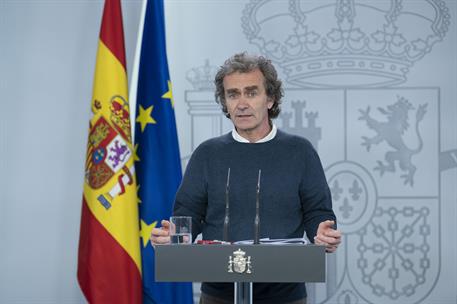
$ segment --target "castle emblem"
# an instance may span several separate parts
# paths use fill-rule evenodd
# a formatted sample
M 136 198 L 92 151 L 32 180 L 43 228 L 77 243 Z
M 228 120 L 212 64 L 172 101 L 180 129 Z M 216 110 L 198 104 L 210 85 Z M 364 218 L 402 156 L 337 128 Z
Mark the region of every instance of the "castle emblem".
M 282 110 L 279 116 L 282 122 L 282 126 L 281 129 L 291 134 L 302 136 L 308 139 L 316 150 L 318 149 L 318 144 L 321 139 L 321 134 L 322 132 L 321 127 L 317 127 L 316 121 L 318 117 L 318 112 L 306 111 L 304 114 L 304 109 L 306 106 L 306 101 L 299 100 L 291 101 L 292 111 L 286 111 Z M 305 123 L 302 117 L 305 117 L 307 121 L 307 125 L 305 127 Z M 291 119 L 294 115 L 294 122 L 292 126 Z
M 245 257 L 246 253 L 240 249 L 239 249 L 235 251 L 234 251 L 232 256 L 229 256 L 228 269 L 227 271 L 230 273 L 236 272 L 237 273 L 245 273 L 250 274 L 251 272 L 251 257 L 249 256 Z
M 365 120 L 368 127 L 376 132 L 376 136 L 370 138 L 363 136 L 363 141 L 362 145 L 366 147 L 367 151 L 370 151 L 372 145 L 384 142 L 388 143 L 395 151 L 390 151 L 385 154 L 385 163 L 381 161 L 376 162 L 379 164 L 373 169 L 378 171 L 382 177 L 385 172 L 395 172 L 395 162 L 398 161 L 400 169 L 406 173 L 400 176 L 404 179 L 404 184 L 414 185 L 414 175 L 417 168 L 412 162 L 412 156 L 419 153 L 423 147 L 423 141 L 419 129 L 419 124 L 425 116 L 427 104 L 420 105 L 416 111 L 415 131 L 419 142 L 417 148 L 412 149 L 407 146 L 402 136 L 409 126 L 408 117 L 408 113 L 415 108 L 404 97 L 399 97 L 396 103 L 388 106 L 387 109 L 377 108 L 381 113 L 387 117 L 387 121 L 381 122 L 374 119 L 369 115 L 370 107 L 365 110 L 359 110 L 361 114 L 359 120 Z

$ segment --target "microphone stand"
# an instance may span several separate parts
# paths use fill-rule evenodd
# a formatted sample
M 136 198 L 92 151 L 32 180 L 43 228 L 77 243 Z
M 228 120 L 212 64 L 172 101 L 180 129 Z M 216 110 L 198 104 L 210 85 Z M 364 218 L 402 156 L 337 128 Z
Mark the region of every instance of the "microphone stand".
M 225 196 L 225 213 L 223 231 L 223 241 L 229 242 L 228 236 L 229 218 L 229 192 L 230 172 L 230 168 L 228 168 L 227 177 L 226 187 Z
M 260 242 L 260 231 L 259 233 L 260 225 L 260 210 L 259 212 L 260 206 L 259 198 L 260 190 L 260 183 L 261 171 L 259 168 L 258 179 L 257 187 L 256 200 L 256 211 L 254 225 L 255 225 L 254 234 L 254 244 L 259 244 Z

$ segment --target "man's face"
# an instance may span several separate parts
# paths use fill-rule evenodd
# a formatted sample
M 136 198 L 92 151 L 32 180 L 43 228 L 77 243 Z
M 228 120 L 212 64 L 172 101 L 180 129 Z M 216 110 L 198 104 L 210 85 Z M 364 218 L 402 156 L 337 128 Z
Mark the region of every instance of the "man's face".
M 252 142 L 260 139 L 264 137 L 269 133 L 270 129 L 268 114 L 268 110 L 273 106 L 273 102 L 266 94 L 264 83 L 264 77 L 260 70 L 257 69 L 247 73 L 241 73 L 237 72 L 226 76 L 223 81 L 224 91 L 228 113 L 239 134 Z

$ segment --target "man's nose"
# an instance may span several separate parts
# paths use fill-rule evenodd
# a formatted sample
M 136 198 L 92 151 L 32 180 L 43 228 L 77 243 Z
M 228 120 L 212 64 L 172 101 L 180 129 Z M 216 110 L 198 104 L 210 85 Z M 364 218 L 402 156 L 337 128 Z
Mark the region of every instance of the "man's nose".
M 246 98 L 243 95 L 239 100 L 237 104 L 237 108 L 240 110 L 244 110 L 247 109 L 249 105 Z

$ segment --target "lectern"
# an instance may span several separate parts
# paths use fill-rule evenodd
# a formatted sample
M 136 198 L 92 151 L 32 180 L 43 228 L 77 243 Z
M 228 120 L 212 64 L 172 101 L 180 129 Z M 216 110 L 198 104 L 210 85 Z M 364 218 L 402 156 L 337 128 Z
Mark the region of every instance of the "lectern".
M 238 245 L 234 244 L 226 245 L 201 245 L 197 244 L 187 245 L 155 245 L 155 273 L 156 281 L 169 282 L 184 282 L 188 281 L 199 282 L 235 282 L 235 304 L 252 303 L 252 282 L 325 282 L 325 246 L 313 245 L 282 244 Z

